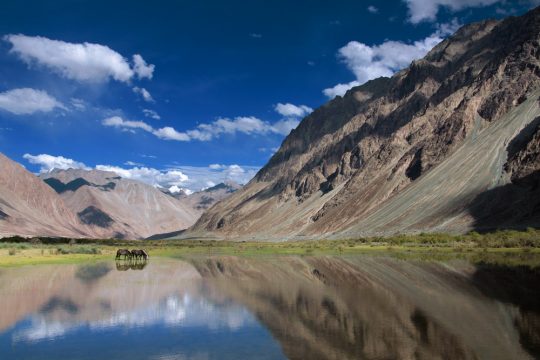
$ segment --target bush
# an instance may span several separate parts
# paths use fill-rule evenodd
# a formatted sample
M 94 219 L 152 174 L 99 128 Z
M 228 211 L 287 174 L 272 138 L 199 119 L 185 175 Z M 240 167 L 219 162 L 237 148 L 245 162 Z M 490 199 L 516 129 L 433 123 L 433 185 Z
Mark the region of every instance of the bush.
M 16 254 L 17 252 L 17 250 L 15 249 L 9 249 L 8 252 L 9 255 L 11 256 Z
M 73 247 L 71 246 L 69 247 L 58 247 L 57 249 L 57 253 L 64 254 L 101 254 L 101 250 L 95 247 L 85 246 L 77 246 Z

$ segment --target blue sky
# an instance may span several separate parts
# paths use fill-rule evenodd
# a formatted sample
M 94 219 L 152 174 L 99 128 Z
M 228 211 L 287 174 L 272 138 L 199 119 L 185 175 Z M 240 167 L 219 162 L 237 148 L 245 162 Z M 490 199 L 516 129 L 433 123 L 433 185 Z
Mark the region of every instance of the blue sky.
M 54 168 L 81 167 L 115 170 L 123 176 L 166 187 L 174 186 L 197 190 L 228 179 L 246 183 L 267 161 L 291 129 L 309 112 L 350 87 L 379 76 L 389 76 L 426 52 L 460 25 L 486 18 L 496 18 L 521 14 L 540 2 L 536 0 L 500 1 L 496 0 L 294 1 L 59 1 L 52 2 L 36 1 L 2 1 L 0 8 L 0 151 L 36 173 Z

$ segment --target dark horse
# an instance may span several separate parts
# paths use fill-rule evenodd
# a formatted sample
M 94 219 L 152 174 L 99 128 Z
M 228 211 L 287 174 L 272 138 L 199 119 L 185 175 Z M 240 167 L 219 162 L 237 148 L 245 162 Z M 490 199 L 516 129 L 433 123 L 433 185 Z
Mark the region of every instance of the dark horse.
M 139 259 L 139 258 L 144 260 L 148 260 L 149 256 L 146 252 L 145 250 L 135 250 L 135 249 L 131 251 L 131 254 L 136 258 L 134 259 Z
M 129 258 L 130 260 L 133 255 L 128 249 L 118 249 L 116 255 L 116 259 L 120 259 L 122 255 L 123 257 L 124 255 L 124 259 Z

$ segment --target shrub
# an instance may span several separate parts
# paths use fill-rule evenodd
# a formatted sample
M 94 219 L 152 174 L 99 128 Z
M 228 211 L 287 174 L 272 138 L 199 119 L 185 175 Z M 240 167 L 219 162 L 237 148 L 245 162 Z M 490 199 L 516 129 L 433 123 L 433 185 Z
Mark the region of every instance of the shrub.
M 85 246 L 79 246 L 73 247 L 69 246 L 71 247 L 58 247 L 57 249 L 57 253 L 64 254 L 101 254 L 101 250 L 95 247 Z

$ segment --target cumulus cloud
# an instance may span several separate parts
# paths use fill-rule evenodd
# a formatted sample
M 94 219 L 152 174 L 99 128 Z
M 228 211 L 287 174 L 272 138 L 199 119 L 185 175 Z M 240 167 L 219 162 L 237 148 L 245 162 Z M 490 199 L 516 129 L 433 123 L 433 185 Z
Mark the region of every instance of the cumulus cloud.
M 323 90 L 323 93 L 330 98 L 337 96 L 343 96 L 347 90 L 373 79 L 380 77 L 390 77 L 396 72 L 406 67 L 414 60 L 424 57 L 432 48 L 443 40 L 445 36 L 450 35 L 458 29 L 460 25 L 456 18 L 452 22 L 444 24 L 438 24 L 435 32 L 426 38 L 410 43 L 388 40 L 378 45 L 370 46 L 357 41 L 352 41 L 338 50 L 338 58 L 352 71 L 357 80 L 347 83 L 342 83 Z
M 145 78 L 152 79 L 154 70 L 155 69 L 155 65 L 151 64 L 147 64 L 147 63 L 142 57 L 140 54 L 137 54 L 133 55 L 133 64 L 134 62 L 133 70 L 139 79 Z
M 482 7 L 491 5 L 500 2 L 504 2 L 504 0 L 403 0 L 407 5 L 409 13 L 409 21 L 412 23 L 419 23 L 423 21 L 435 21 L 440 8 L 445 8 L 450 11 L 454 12 L 473 7 Z
M 283 116 L 288 117 L 303 117 L 312 112 L 313 109 L 305 105 L 296 105 L 289 103 L 277 103 L 274 108 L 276 112 Z
M 32 164 L 40 166 L 40 172 L 46 172 L 50 171 L 54 169 L 61 169 L 65 170 L 70 168 L 79 169 L 89 169 L 84 163 L 76 161 L 72 159 L 66 158 L 62 156 L 55 156 L 47 154 L 32 155 L 27 153 L 22 156 Z
M 374 13 L 378 13 L 379 9 L 378 11 L 378 8 L 372 5 L 371 5 L 367 7 L 367 10 L 371 13 L 376 14 Z
M 154 102 L 154 100 L 152 96 L 145 88 L 137 87 L 133 87 L 133 92 L 139 95 L 147 102 Z
M 142 109 L 143 113 L 146 117 L 151 118 L 156 120 L 160 120 L 161 118 L 159 114 L 156 111 L 148 109 Z
M 39 36 L 28 36 L 20 34 L 5 35 L 3 39 L 13 45 L 9 52 L 16 55 L 29 66 L 40 65 L 66 78 L 82 82 L 103 82 L 112 79 L 123 82 L 129 82 L 134 76 L 151 78 L 154 69 L 154 65 L 148 65 L 140 55 L 134 55 L 133 59 L 134 63 L 133 68 L 125 57 L 106 46 L 87 42 L 81 43 L 71 43 L 57 40 L 53 40 Z
M 66 109 L 65 106 L 45 91 L 28 88 L 21 88 L 10 90 L 0 93 L 0 108 L 17 115 L 32 114 L 36 112 L 49 112 L 57 108 Z
M 255 117 L 237 117 L 233 119 L 225 118 L 220 118 L 211 123 L 204 123 L 197 126 L 197 128 L 183 132 L 178 131 L 172 127 L 167 126 L 157 129 L 142 121 L 137 121 L 125 120 L 118 116 L 113 116 L 102 121 L 103 126 L 113 127 L 126 130 L 140 129 L 150 133 L 163 140 L 186 141 L 198 140 L 199 141 L 209 141 L 224 134 L 232 134 L 241 133 L 249 135 L 258 135 L 273 134 L 288 135 L 290 131 L 298 125 L 298 120 L 291 118 L 283 119 L 274 123 L 270 123 L 259 119 Z

